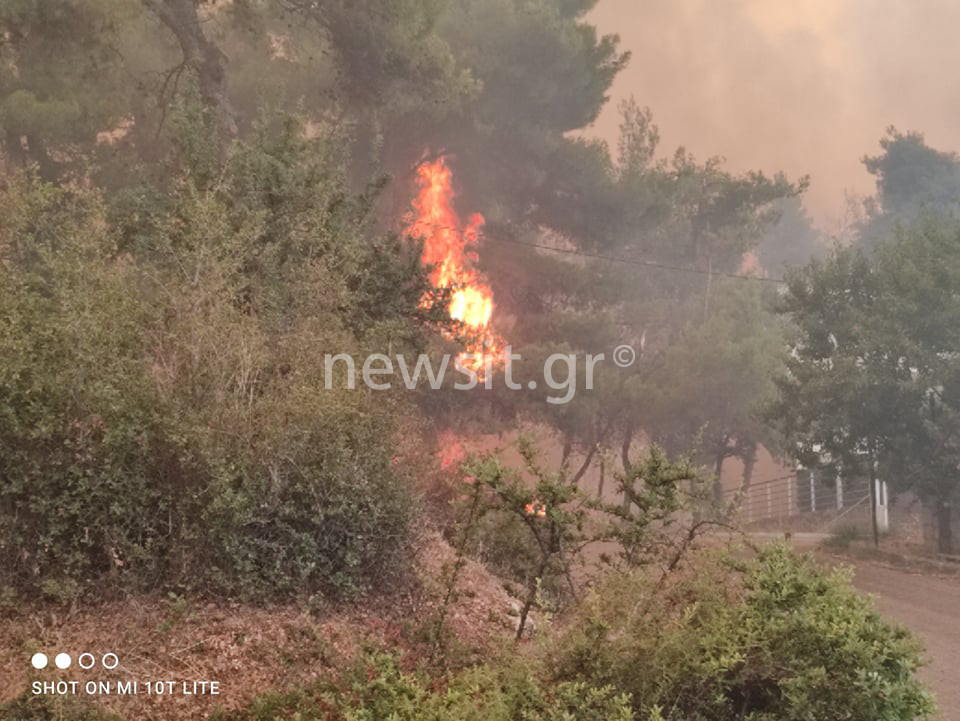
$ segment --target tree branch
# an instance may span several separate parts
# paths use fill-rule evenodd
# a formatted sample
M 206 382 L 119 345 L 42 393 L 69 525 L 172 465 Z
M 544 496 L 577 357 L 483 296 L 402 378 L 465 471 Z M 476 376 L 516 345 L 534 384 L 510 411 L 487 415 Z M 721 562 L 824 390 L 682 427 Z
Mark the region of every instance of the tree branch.
M 183 56 L 184 65 L 191 67 L 196 72 L 201 97 L 209 109 L 213 112 L 224 140 L 235 137 L 237 133 L 235 114 L 227 94 L 225 66 L 226 57 L 215 44 L 208 39 L 203 32 L 193 0 L 142 0 L 143 4 L 171 31 L 180 46 Z

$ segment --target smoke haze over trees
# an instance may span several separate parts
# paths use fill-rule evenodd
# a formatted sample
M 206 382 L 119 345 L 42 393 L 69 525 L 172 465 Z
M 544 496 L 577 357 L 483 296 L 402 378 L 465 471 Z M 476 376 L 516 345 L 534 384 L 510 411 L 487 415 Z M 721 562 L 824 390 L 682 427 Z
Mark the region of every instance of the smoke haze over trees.
M 914 676 L 918 648 L 850 593 L 847 582 L 779 549 L 750 560 L 688 556 L 705 530 L 729 525 L 719 479 L 731 458 L 742 462 L 745 489 L 761 447 L 812 466 L 880 469 L 933 509 L 948 509 L 957 495 L 958 320 L 960 159 L 918 131 L 849 126 L 829 138 L 824 130 L 849 86 L 878 93 L 853 65 L 839 87 L 823 82 L 844 54 L 889 22 L 852 0 L 815 21 L 818 0 L 796 6 L 809 31 L 753 2 L 654 1 L 620 14 L 624 27 L 610 27 L 608 4 L 576 0 L 9 0 L 0 14 L 0 613 L 30 603 L 73 604 L 161 595 L 229 603 L 302 603 L 311 611 L 388 593 L 442 597 L 400 634 L 407 656 L 359 658 L 339 676 L 239 710 L 234 718 L 362 718 L 454 718 L 609 719 L 805 719 L 842 703 L 849 719 L 918 719 L 933 706 Z M 381 392 L 355 382 L 374 353 L 406 360 L 460 353 L 478 338 L 452 300 L 480 287 L 492 310 L 479 326 L 498 353 L 508 345 L 532 368 L 554 359 L 606 354 L 587 389 L 583 366 L 570 367 L 578 392 L 568 403 L 548 403 L 535 385 L 507 389 L 502 360 L 489 369 L 492 388 L 462 393 L 449 382 Z M 529 637 L 528 618 L 584 620 L 523 659 L 457 655 L 449 615 L 470 555 L 489 562 L 519 607 L 515 639 Z M 842 234 L 825 221 L 848 181 L 820 183 L 826 154 L 861 167 L 876 187 L 854 200 Z M 495 455 L 463 458 L 449 437 L 517 438 L 525 467 L 511 470 Z M 428 579 L 418 575 L 426 528 L 455 559 Z M 561 457 L 551 468 L 523 433 L 533 427 Z M 597 467 L 610 474 L 613 501 L 583 483 Z M 840 45 L 836 36 L 861 12 L 872 20 Z M 923 17 L 898 2 L 903 22 L 949 17 L 949 7 Z M 950 510 L 941 515 L 941 549 L 952 550 Z M 427 257 L 457 266 L 439 284 Z M 823 135 L 816 158 L 794 139 Z M 637 362 L 613 364 L 617 346 L 630 346 Z M 809 116 L 788 112 L 783 98 L 802 99 Z M 583 565 L 611 595 L 593 596 Z M 686 675 L 658 674 L 676 662 Z M 590 558 L 587 544 L 612 546 Z
M 602 0 L 589 15 L 601 32 L 618 32 L 633 58 L 610 90 L 614 103 L 635 94 L 660 118 L 667 147 L 684 144 L 699 155 L 724 155 L 733 170 L 757 169 L 813 178 L 806 202 L 820 229 L 831 236 L 847 227 L 846 192 L 862 197 L 873 194 L 873 181 L 858 160 L 874 151 L 887 126 L 924 132 L 933 148 L 960 148 L 960 136 L 954 119 L 960 111 L 960 88 L 942 79 L 945 71 L 960 60 L 950 29 L 960 23 L 960 8 L 949 0 L 919 3 L 908 0 L 804 0 L 788 3 L 763 0 L 653 0 L 639 4 L 631 0 Z M 618 122 L 615 107 L 608 106 L 588 135 L 614 141 Z

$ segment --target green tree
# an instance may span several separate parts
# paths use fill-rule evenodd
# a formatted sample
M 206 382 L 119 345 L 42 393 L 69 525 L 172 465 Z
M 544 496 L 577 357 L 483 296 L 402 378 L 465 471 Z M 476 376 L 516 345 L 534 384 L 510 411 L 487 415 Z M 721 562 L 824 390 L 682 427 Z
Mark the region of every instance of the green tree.
M 805 265 L 813 258 L 821 258 L 827 254 L 829 248 L 804 207 L 800 197 L 792 197 L 783 200 L 776 204 L 779 217 L 766 232 L 757 247 L 756 252 L 760 264 L 773 275 L 778 275 L 787 268 Z
M 749 485 L 758 445 L 773 446 L 770 430 L 762 415 L 763 408 L 776 397 L 775 380 L 784 372 L 787 346 L 784 328 L 773 312 L 773 291 L 762 283 L 728 279 L 723 283 L 718 283 L 709 317 L 664 352 L 663 360 L 652 374 L 640 404 L 648 416 L 648 432 L 672 449 L 699 437 L 703 456 L 713 468 L 716 484 L 714 490 L 715 501 L 721 499 L 719 480 L 725 460 L 734 456 L 744 462 L 744 484 Z
M 150 51 L 136 50 L 136 40 L 145 29 L 144 12 L 138 4 L 125 0 L 15 0 L 0 7 L 0 31 L 5 39 L 0 48 L 0 139 L 5 155 L 18 163 L 37 162 L 47 179 L 72 168 L 98 152 L 98 133 L 117 130 L 134 111 L 140 90 L 127 73 Z
M 882 304 L 877 313 L 879 327 L 877 332 L 887 365 L 897 368 L 899 408 L 894 420 L 900 422 L 891 435 L 889 464 L 896 486 L 914 490 L 937 515 L 939 547 L 943 553 L 952 553 L 955 549 L 952 527 L 952 509 L 960 495 L 960 428 L 957 415 L 960 408 L 960 365 L 957 321 L 960 316 L 958 293 L 960 286 L 960 226 L 955 222 L 919 223 L 898 233 L 892 241 L 878 245 L 876 249 Z
M 392 462 L 394 425 L 410 410 L 402 398 L 347 388 L 347 374 L 336 368 L 328 380 L 324 353 L 362 356 L 391 344 L 399 352 L 420 350 L 424 317 L 418 303 L 427 285 L 415 250 L 373 229 L 372 196 L 353 196 L 346 190 L 344 144 L 334 135 L 306 140 L 301 123 L 291 121 L 279 135 L 264 128 L 252 142 L 236 144 L 223 161 L 189 155 L 196 146 L 186 142 L 175 191 L 161 201 L 144 197 L 136 212 L 113 218 L 96 190 L 59 188 L 26 175 L 12 175 L 1 196 L 0 295 L 5 312 L 0 328 L 0 521 L 2 585 L 29 593 L 196 587 L 242 596 L 348 592 L 402 568 L 410 513 L 409 484 Z M 187 118 L 175 121 L 194 140 L 201 135 Z M 209 162 L 221 162 L 217 172 L 201 172 Z
M 948 553 L 952 546 L 949 507 L 957 489 L 954 413 L 958 339 L 956 335 L 958 266 L 960 251 L 956 224 L 920 222 L 875 245 L 872 260 L 859 248 L 837 248 L 827 261 L 817 262 L 791 274 L 782 310 L 790 316 L 797 333 L 776 412 L 796 455 L 808 465 L 827 463 L 845 473 L 888 477 L 896 487 L 915 490 L 940 517 L 940 549 Z
M 503 252 L 510 262 L 498 262 L 493 277 L 506 276 L 508 284 L 531 290 L 512 338 L 521 351 L 553 349 L 581 353 L 608 353 L 623 342 L 632 345 L 642 357 L 631 369 L 599 366 L 592 391 L 563 406 L 540 405 L 532 412 L 558 429 L 567 448 L 582 453 L 584 471 L 602 449 L 618 449 L 624 469 L 630 466 L 629 452 L 634 439 L 643 434 L 677 452 L 684 451 L 706 423 L 725 457 L 730 452 L 749 457 L 763 425 L 753 419 L 753 411 L 769 392 L 768 376 L 783 351 L 776 340 L 777 326 L 756 280 L 722 282 L 725 275 L 738 272 L 744 257 L 778 215 L 774 204 L 803 190 L 805 180 L 795 186 L 782 177 L 768 178 L 758 173 L 734 176 L 715 159 L 701 164 L 681 149 L 671 160 L 657 160 L 658 132 L 649 113 L 633 103 L 624 104 L 619 155 L 595 176 L 603 206 L 579 205 L 574 195 L 569 206 L 586 214 L 580 223 L 585 230 L 596 216 L 597 234 L 569 239 L 587 250 L 587 259 L 526 249 L 522 244 L 558 245 L 552 237 L 530 233 L 518 239 L 520 247 Z M 584 148 L 584 162 L 599 163 L 599 150 Z M 714 399 L 709 412 L 704 410 L 703 397 Z M 590 258 L 597 251 L 614 259 Z M 682 377 L 677 370 L 681 366 L 691 372 Z M 710 463 L 716 458 L 711 442 Z
M 876 178 L 876 194 L 865 202 L 866 216 L 859 233 L 861 243 L 868 247 L 894 232 L 896 224 L 909 224 L 918 218 L 944 215 L 955 217 L 960 207 L 960 160 L 955 153 L 939 151 L 927 145 L 923 135 L 914 131 L 904 133 L 891 126 L 880 142 L 882 153 L 862 158 L 865 169 Z
M 635 568 L 661 562 L 672 571 L 706 523 L 684 524 L 677 516 L 689 506 L 689 497 L 680 486 L 698 486 L 699 474 L 687 457 L 672 458 L 656 446 L 622 473 L 615 474 L 617 490 L 625 502 L 610 503 L 582 491 L 565 463 L 555 472 L 543 466 L 534 446 L 523 437 L 518 446 L 525 465 L 522 469 L 505 468 L 494 455 L 473 460 L 462 466 L 472 490 L 466 500 L 466 514 L 460 525 L 459 554 L 476 547 L 483 549 L 483 558 L 505 577 L 522 585 L 518 593 L 521 603 L 516 639 L 521 639 L 531 611 L 545 602 L 553 612 L 567 605 L 579 595 L 577 577 L 586 566 L 587 547 L 602 543 L 601 561 L 615 568 Z M 448 603 L 455 589 L 457 568 L 449 579 Z

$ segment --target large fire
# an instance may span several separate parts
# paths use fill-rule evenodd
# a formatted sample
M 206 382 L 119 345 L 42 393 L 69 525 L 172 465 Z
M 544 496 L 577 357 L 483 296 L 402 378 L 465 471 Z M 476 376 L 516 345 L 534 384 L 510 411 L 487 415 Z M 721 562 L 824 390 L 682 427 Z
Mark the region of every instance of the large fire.
M 496 360 L 502 353 L 503 343 L 492 330 L 491 321 L 494 308 L 493 293 L 472 266 L 477 262 L 476 244 L 484 218 L 475 212 L 464 225 L 452 207 L 453 192 L 451 171 L 444 158 L 420 164 L 417 170 L 418 193 L 412 204 L 413 208 L 407 233 L 411 236 L 423 239 L 422 263 L 433 267 L 430 278 L 435 288 L 452 290 L 448 310 L 450 318 L 463 324 L 463 335 L 467 339 L 465 352 L 461 356 L 462 365 L 478 371 L 483 367 L 485 356 Z

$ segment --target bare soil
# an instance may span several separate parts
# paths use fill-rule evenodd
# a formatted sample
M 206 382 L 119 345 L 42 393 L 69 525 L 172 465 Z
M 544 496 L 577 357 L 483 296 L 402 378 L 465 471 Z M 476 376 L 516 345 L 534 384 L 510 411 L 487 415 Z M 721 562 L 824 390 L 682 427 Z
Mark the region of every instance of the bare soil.
M 854 584 L 860 590 L 874 595 L 879 609 L 884 615 L 913 631 L 925 644 L 928 663 L 921 671 L 920 675 L 936 695 L 941 719 L 948 721 L 960 720 L 960 580 L 955 576 L 920 573 L 868 561 L 856 560 L 854 564 L 855 571 Z
M 437 533 L 427 533 L 419 545 L 415 566 L 420 583 L 408 593 L 364 601 L 345 608 L 320 609 L 301 604 L 255 607 L 236 603 L 140 597 L 91 607 L 22 609 L 14 616 L 0 620 L 0 703 L 12 700 L 31 688 L 33 681 L 139 681 L 141 692 L 136 696 L 101 696 L 94 701 L 124 719 L 189 721 L 208 718 L 217 708 L 239 708 L 267 690 L 278 691 L 306 684 L 336 671 L 365 649 L 404 649 L 421 653 L 446 589 L 440 581 L 456 559 L 453 550 Z M 446 623 L 464 653 L 482 654 L 493 645 L 512 638 L 515 626 L 511 600 L 498 579 L 478 563 L 468 560 L 460 571 Z M 220 681 L 220 696 L 148 695 L 143 692 L 145 682 L 174 680 L 179 691 L 183 681 Z M 108 651 L 116 654 L 120 665 L 113 671 L 79 669 L 77 659 L 85 651 L 99 658 Z M 30 657 L 39 650 L 51 659 L 48 668 L 38 671 L 31 668 Z M 74 663 L 64 671 L 54 668 L 53 659 L 58 652 L 70 653 Z
M 935 694 L 939 710 L 938 721 L 954 721 L 960 718 L 960 575 L 953 569 L 920 557 L 907 557 L 890 552 L 885 559 L 871 548 L 850 548 L 843 556 L 818 550 L 816 554 L 828 563 L 852 566 L 854 570 L 854 584 L 857 589 L 874 597 L 879 610 L 886 618 L 907 628 L 922 641 L 926 649 L 925 658 L 926 664 L 920 671 L 921 678 Z M 789 541 L 796 550 L 816 551 L 828 536 L 821 533 L 794 533 Z M 776 540 L 783 537 L 782 533 L 751 534 L 757 540 Z

